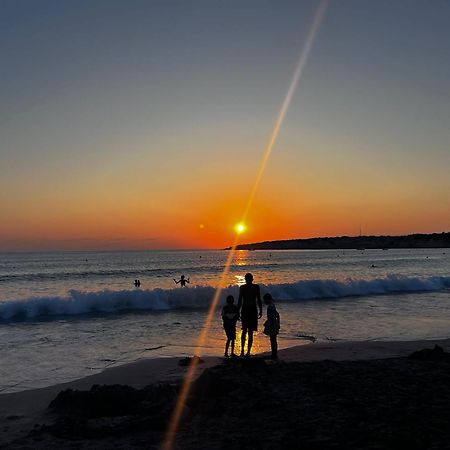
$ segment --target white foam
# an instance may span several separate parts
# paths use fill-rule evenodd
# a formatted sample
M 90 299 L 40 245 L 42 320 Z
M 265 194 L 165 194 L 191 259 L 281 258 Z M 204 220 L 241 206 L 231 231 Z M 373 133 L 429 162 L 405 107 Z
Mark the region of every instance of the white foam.
M 422 278 L 417 277 L 387 276 L 389 277 L 366 280 L 364 279 L 348 279 L 343 281 L 333 280 L 306 280 L 295 283 L 274 285 L 268 287 L 274 298 L 286 300 L 306 300 L 332 298 L 340 298 L 352 296 L 361 296 L 387 294 L 398 294 L 411 292 L 432 291 L 437 291 L 450 288 L 450 277 L 437 276 Z
M 23 300 L 8 300 L 0 303 L 0 320 L 7 321 L 14 321 L 33 318 L 50 319 L 62 316 L 75 316 L 92 313 L 111 313 L 123 311 L 136 311 L 140 310 L 155 311 L 162 311 L 178 309 L 188 309 L 207 308 L 214 294 L 214 288 L 210 286 L 198 286 L 186 288 L 139 290 L 131 290 L 87 292 L 71 290 L 66 297 L 36 297 Z M 412 277 L 388 276 L 390 277 L 367 280 L 362 279 L 332 280 L 304 280 L 287 284 L 261 285 L 262 293 L 269 292 L 279 301 L 295 301 L 332 298 L 336 299 L 351 296 L 360 296 L 428 291 L 437 291 L 450 288 L 450 277 L 428 277 L 424 278 Z M 230 286 L 221 293 L 223 297 L 229 294 L 237 295 L 239 289 L 235 286 Z

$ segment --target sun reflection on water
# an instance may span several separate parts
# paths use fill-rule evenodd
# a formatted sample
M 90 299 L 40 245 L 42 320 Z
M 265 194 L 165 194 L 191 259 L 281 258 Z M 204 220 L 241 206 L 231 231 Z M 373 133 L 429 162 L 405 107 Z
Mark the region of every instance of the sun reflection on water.
M 248 255 L 248 251 L 246 250 L 237 250 L 235 253 L 235 264 L 240 267 L 243 266 L 247 265 Z

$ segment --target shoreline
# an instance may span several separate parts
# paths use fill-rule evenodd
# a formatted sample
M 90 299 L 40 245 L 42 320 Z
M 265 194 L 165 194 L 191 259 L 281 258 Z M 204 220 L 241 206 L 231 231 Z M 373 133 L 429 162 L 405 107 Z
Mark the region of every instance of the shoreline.
M 108 367 L 98 372 L 71 380 L 19 391 L 0 393 L 0 420 L 2 416 L 3 404 L 2 400 L 15 396 L 28 395 L 34 395 L 41 392 L 68 389 L 85 389 L 94 384 L 119 384 L 125 382 L 129 385 L 138 388 L 144 387 L 149 383 L 169 381 L 175 381 L 178 377 L 182 377 L 185 371 L 178 363 L 186 356 L 183 355 L 176 355 L 172 356 L 158 356 L 141 358 L 134 361 Z M 403 356 L 408 349 L 412 351 L 416 350 L 418 345 L 437 344 L 450 351 L 450 337 L 413 340 L 363 340 L 316 341 L 304 340 L 301 344 L 291 345 L 287 347 L 279 347 L 280 360 L 307 362 L 328 359 L 336 361 L 351 360 L 380 359 Z M 200 367 L 204 369 L 223 362 L 224 357 L 207 355 L 201 357 L 204 362 Z M 267 356 L 270 352 L 252 353 L 253 358 Z M 296 339 L 290 339 L 292 344 Z
M 180 357 L 146 359 L 106 369 L 102 372 L 72 381 L 43 388 L 6 394 L 0 394 L 0 421 L 2 426 L 0 436 L 0 447 L 24 436 L 38 424 L 45 424 L 48 420 L 48 404 L 64 389 L 89 390 L 94 384 L 101 385 L 121 384 L 140 389 L 148 385 L 158 383 L 167 383 L 174 384 L 180 381 L 187 370 L 186 366 L 179 366 Z M 286 348 L 279 351 L 280 360 L 287 363 L 294 362 L 349 361 L 384 360 L 407 356 L 415 351 L 427 348 L 433 348 L 436 344 L 440 346 L 446 351 L 450 351 L 450 339 L 440 339 L 438 340 L 399 341 L 346 341 L 327 343 L 314 343 Z M 220 366 L 224 359 L 219 357 L 202 357 L 204 362 L 198 365 L 196 377 L 200 376 L 205 369 Z M 250 359 L 260 360 L 265 354 L 259 354 Z
M 185 367 L 179 365 L 179 361 L 183 359 L 183 356 L 156 357 L 139 359 L 139 360 L 107 368 L 97 373 L 65 382 L 38 388 L 9 393 L 0 394 L 0 421 L 4 412 L 6 404 L 12 403 L 11 399 L 24 397 L 39 398 L 67 389 L 88 389 L 95 384 L 125 384 L 138 388 L 157 382 L 175 382 L 187 372 Z M 450 338 L 443 339 L 399 340 L 341 341 L 327 342 L 310 342 L 279 349 L 280 360 L 288 362 L 292 361 L 307 362 L 326 360 L 343 361 L 382 359 L 406 356 L 413 351 L 423 348 L 430 348 L 437 344 L 450 352 Z M 198 372 L 223 362 L 224 358 L 220 356 L 200 356 L 204 362 L 198 366 Z M 270 353 L 266 352 L 251 355 L 254 358 L 263 357 Z

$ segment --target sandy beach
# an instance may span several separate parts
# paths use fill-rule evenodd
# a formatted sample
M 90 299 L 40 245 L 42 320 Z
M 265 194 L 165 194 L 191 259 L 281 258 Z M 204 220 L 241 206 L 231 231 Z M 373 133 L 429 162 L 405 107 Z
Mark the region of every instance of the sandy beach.
M 397 448 L 407 438 L 409 448 L 442 448 L 446 431 L 443 423 L 450 418 L 450 408 L 445 400 L 450 400 L 450 363 L 446 353 L 441 357 L 431 353 L 422 360 L 406 358 L 420 349 L 431 349 L 437 344 L 447 353 L 450 349 L 450 339 L 435 341 L 383 341 L 318 343 L 294 347 L 280 351 L 280 362 L 271 363 L 258 355 L 247 361 L 240 360 L 223 362 L 221 358 L 207 357 L 198 367 L 197 376 L 176 441 L 176 448 L 292 448 L 303 443 L 309 448 L 347 448 L 350 443 L 361 448 Z M 0 395 L 1 448 L 158 448 L 177 393 L 179 383 L 186 371 L 179 358 L 160 358 L 143 360 L 105 370 L 101 373 L 67 383 L 29 391 Z M 405 434 L 401 424 L 387 431 L 384 419 L 387 411 L 407 414 L 412 428 L 417 407 L 428 413 L 421 415 L 426 422 L 433 422 L 433 434 L 425 423 L 426 431 L 419 440 Z M 49 408 L 50 404 L 62 390 L 88 391 L 95 385 L 116 386 L 96 397 L 95 393 L 81 402 L 77 395 L 62 397 Z M 144 408 L 129 411 L 129 406 L 149 401 L 159 405 L 157 411 Z M 95 411 L 98 400 L 114 404 L 111 411 Z M 354 430 L 355 441 L 349 442 L 348 427 Z M 128 386 L 130 390 L 121 392 L 117 385 Z M 129 399 L 128 406 L 123 401 L 123 395 Z M 383 429 L 390 437 L 384 436 Z

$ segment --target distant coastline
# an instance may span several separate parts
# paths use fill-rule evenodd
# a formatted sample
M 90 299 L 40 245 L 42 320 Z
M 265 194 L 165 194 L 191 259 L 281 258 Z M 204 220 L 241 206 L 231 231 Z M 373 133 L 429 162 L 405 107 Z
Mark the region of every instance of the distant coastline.
M 350 236 L 328 237 L 268 241 L 244 244 L 237 245 L 238 250 L 292 250 L 296 249 L 311 250 L 336 249 L 386 249 L 429 248 L 450 248 L 450 232 L 441 232 L 443 233 L 419 234 L 414 234 L 399 236 Z

